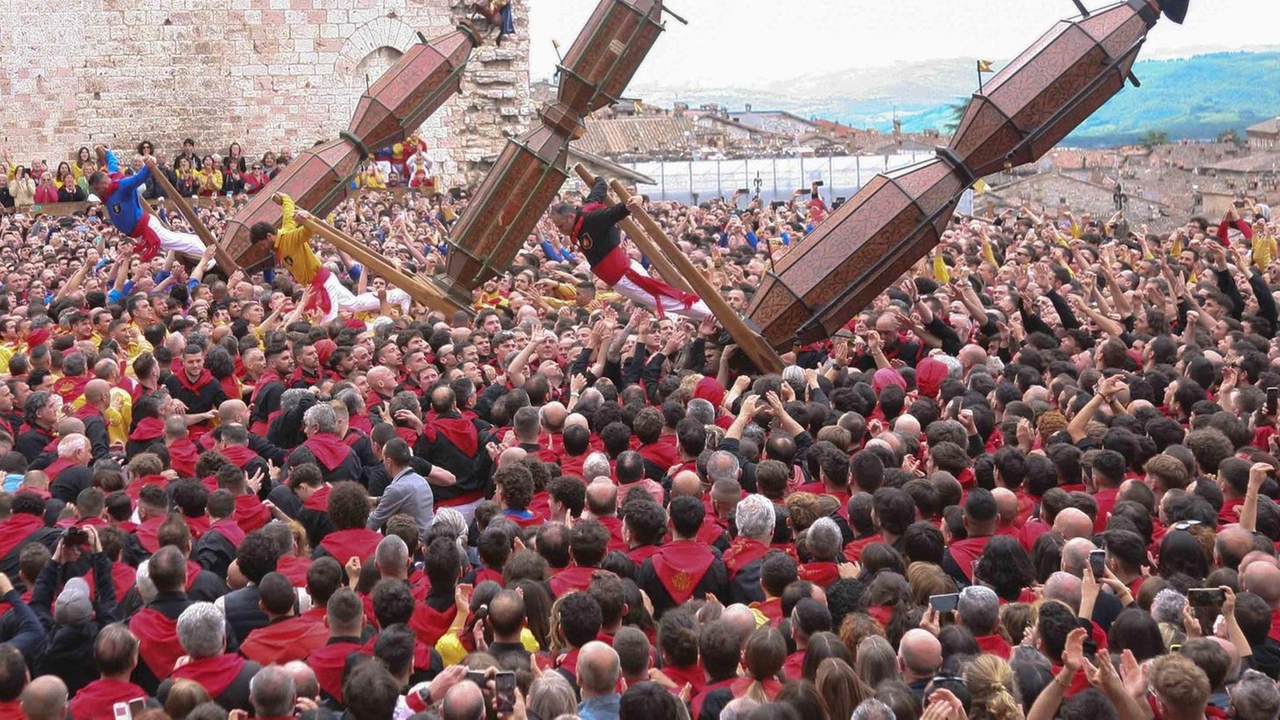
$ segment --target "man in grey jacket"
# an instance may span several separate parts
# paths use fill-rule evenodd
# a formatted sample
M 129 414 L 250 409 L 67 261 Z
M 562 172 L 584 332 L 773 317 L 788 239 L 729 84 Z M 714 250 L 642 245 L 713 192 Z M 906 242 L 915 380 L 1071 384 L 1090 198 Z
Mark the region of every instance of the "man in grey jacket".
M 369 517 L 367 527 L 373 530 L 382 530 L 387 520 L 396 514 L 405 514 L 414 518 L 423 537 L 434 520 L 433 494 L 430 486 L 425 478 L 412 469 L 412 450 L 403 439 L 396 438 L 387 442 L 382 448 L 382 459 L 391 480 Z M 452 480 L 452 475 L 439 468 L 440 475 L 451 475 L 447 478 L 436 478 L 437 468 L 432 468 L 433 481 Z

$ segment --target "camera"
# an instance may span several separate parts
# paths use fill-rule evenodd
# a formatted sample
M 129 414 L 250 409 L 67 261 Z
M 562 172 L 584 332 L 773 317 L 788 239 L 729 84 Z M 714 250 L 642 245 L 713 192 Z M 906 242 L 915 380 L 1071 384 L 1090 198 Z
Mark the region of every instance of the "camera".
M 83 528 L 77 526 L 67 527 L 63 534 L 62 538 L 64 546 L 76 546 L 87 545 L 89 541 L 88 535 Z

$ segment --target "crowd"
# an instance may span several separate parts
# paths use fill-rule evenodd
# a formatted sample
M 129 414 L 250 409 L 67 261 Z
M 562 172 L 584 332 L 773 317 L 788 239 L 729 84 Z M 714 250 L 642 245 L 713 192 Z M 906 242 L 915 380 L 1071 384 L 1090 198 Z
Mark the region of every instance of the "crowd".
M 508 272 L 476 289 L 474 316 L 395 306 L 323 322 L 287 273 L 223 276 L 161 256 L 142 263 L 93 206 L 81 217 L 34 216 L 20 212 L 0 217 L 0 469 L 0 593 L 0 720 L 226 720 L 236 718 L 696 720 L 1273 719 L 1280 715 L 1280 542 L 1277 306 L 1280 260 L 1268 206 L 1254 205 L 1159 236 L 1118 216 L 1041 218 L 1024 209 L 953 221 L 940 246 L 831 339 L 787 353 L 781 375 L 758 373 L 711 318 L 698 323 L 638 309 L 588 274 L 585 255 L 544 218 Z M 739 196 L 691 207 L 649 199 L 645 205 L 737 311 L 745 309 L 764 272 L 827 213 L 819 188 L 778 206 Z M 466 207 L 465 196 L 363 192 L 326 218 L 411 272 L 443 272 L 446 233 Z M 321 260 L 343 283 L 387 287 L 330 247 L 315 244 Z M 199 210 L 217 235 L 235 207 Z

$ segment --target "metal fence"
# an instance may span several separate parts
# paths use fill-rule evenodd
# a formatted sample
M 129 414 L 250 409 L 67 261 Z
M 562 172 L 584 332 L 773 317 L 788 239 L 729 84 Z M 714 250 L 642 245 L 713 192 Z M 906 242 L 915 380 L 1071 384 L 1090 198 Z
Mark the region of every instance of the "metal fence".
M 878 173 L 894 170 L 933 157 L 933 152 L 909 152 L 890 155 L 862 156 L 844 156 L 652 162 L 629 163 L 629 167 L 656 180 L 656 185 L 638 185 L 639 191 L 656 199 L 691 203 L 719 197 L 729 197 L 738 189 L 747 189 L 753 195 L 758 191 L 764 201 L 788 200 L 796 190 L 809 187 L 812 181 L 824 181 L 823 195 L 830 200 L 840 197 L 851 197 Z

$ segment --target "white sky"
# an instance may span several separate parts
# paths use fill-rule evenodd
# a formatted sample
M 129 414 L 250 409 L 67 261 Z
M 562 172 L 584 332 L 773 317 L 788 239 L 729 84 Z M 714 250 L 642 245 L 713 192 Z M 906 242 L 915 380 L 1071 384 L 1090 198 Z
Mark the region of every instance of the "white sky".
M 863 0 L 670 0 L 665 4 L 691 22 L 687 27 L 668 17 L 666 28 L 633 81 L 638 87 L 752 87 L 761 83 L 791 79 L 806 74 L 806 67 L 833 71 L 943 58 L 968 57 L 1001 61 L 1013 58 L 1057 20 L 1078 14 L 1071 0 Z M 1144 58 L 1177 57 L 1199 53 L 1279 44 L 1280 4 L 1277 0 L 1192 0 L 1185 26 L 1178 26 L 1164 19 L 1153 31 L 1143 52 Z M 558 40 L 566 53 L 598 0 L 530 0 L 531 78 L 550 78 L 557 60 L 550 40 Z M 1086 5 L 1094 10 L 1110 3 L 1086 0 Z

